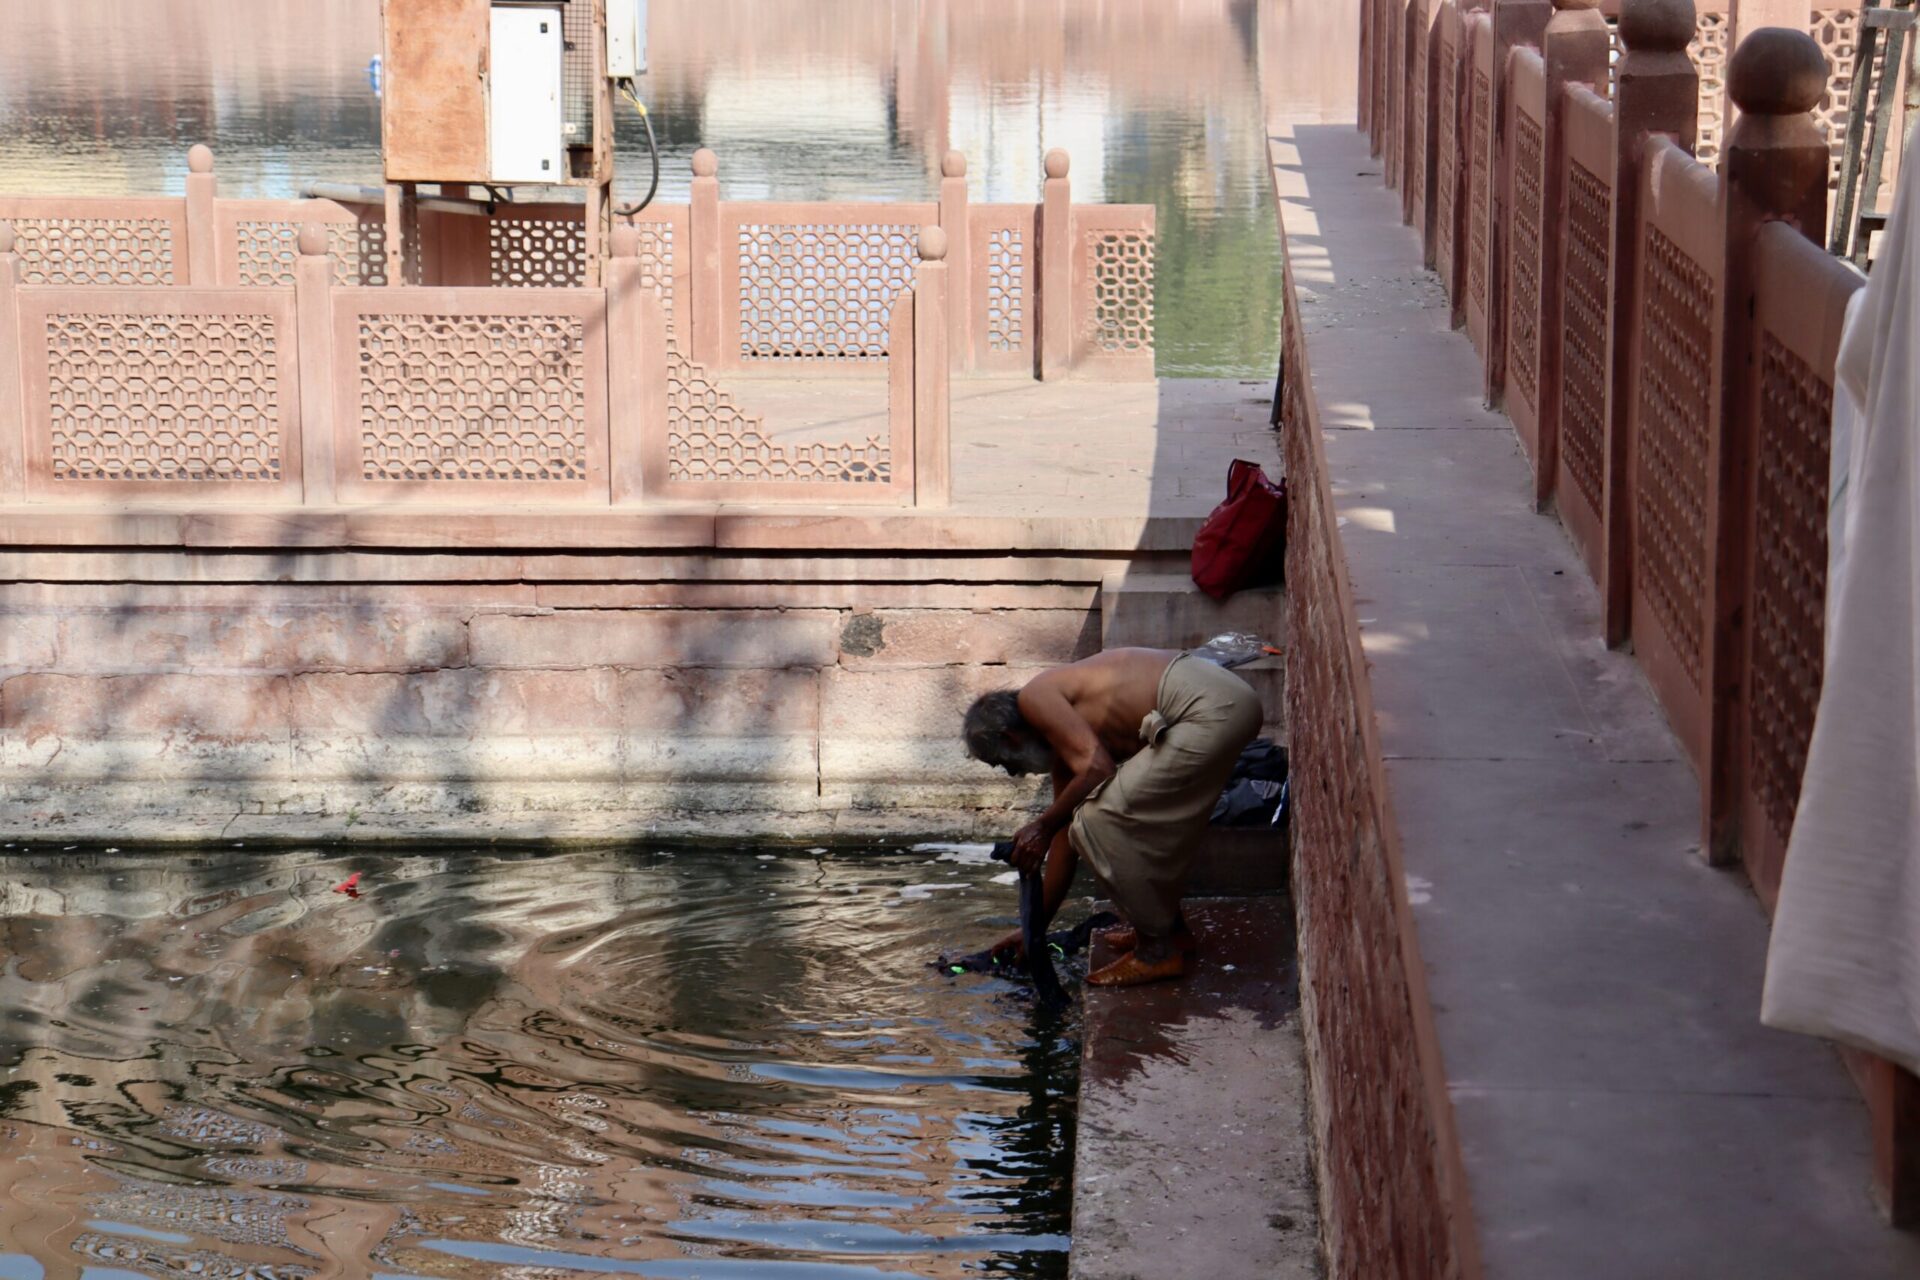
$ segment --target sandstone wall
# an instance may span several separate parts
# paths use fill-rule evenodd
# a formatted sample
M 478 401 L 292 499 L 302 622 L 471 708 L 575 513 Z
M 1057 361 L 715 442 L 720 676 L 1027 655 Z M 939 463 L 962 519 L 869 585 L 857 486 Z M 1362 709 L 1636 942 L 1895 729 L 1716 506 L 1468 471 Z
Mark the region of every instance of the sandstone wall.
M 1283 444 L 1289 485 L 1286 719 L 1291 732 L 1294 840 L 1292 878 L 1300 940 L 1302 1007 L 1311 1070 L 1323 1234 L 1333 1276 L 1451 1280 L 1463 1275 L 1463 1254 L 1473 1248 L 1451 1122 L 1405 890 L 1358 631 L 1312 397 L 1309 353 L 1289 272 Z
M 886 581 L 899 567 L 850 561 L 788 565 L 789 581 L 743 581 L 728 574 L 765 572 L 743 559 L 718 572 L 691 561 L 656 581 L 617 581 L 571 565 L 547 579 L 489 580 L 484 558 L 391 557 L 372 575 L 364 558 L 171 554 L 132 564 L 131 581 L 88 580 L 84 555 L 49 556 L 44 581 L 28 566 L 0 585 L 0 829 L 8 839 L 427 837 L 597 838 L 773 832 L 798 838 L 906 833 L 1000 834 L 1037 793 L 964 759 L 958 739 L 959 714 L 971 696 L 1100 647 L 1100 566 L 1003 569 L 990 560 L 928 570 L 918 581 Z M 160 581 L 190 575 L 256 578 L 252 581 Z M 403 573 L 440 580 L 394 582 Z

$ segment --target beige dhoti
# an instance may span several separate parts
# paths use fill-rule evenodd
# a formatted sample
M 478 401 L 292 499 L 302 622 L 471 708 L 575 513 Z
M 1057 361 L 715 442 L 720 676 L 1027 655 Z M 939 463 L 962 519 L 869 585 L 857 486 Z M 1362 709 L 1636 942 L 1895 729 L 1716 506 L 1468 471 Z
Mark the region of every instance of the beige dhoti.
M 1141 723 L 1142 748 L 1078 807 L 1069 829 L 1072 846 L 1088 862 L 1119 909 L 1144 934 L 1163 937 L 1176 929 L 1189 866 L 1206 830 L 1208 819 L 1243 748 L 1256 736 L 1264 716 L 1257 693 L 1240 677 L 1203 658 L 1182 654 L 1168 666 L 1159 683 L 1155 709 Z

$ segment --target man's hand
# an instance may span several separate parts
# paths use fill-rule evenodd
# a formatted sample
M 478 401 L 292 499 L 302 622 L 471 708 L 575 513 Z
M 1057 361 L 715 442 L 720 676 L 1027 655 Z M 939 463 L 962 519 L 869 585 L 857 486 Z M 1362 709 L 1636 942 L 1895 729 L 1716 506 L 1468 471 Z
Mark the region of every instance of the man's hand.
M 1015 835 L 1009 862 L 1021 874 L 1034 874 L 1043 866 L 1051 838 L 1044 823 L 1036 820 L 1021 828 Z

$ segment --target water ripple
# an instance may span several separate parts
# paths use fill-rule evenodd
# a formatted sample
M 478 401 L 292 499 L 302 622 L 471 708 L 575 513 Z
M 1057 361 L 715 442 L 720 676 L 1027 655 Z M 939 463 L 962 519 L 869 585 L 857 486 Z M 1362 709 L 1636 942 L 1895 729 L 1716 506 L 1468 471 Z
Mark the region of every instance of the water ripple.
M 878 1276 L 1064 1276 L 1075 1045 L 994 980 L 932 973 L 926 956 L 991 938 L 1010 906 L 984 866 L 928 864 L 925 855 L 745 858 L 735 851 L 581 852 L 558 856 L 387 857 L 319 853 L 9 857 L 0 915 L 0 1200 L 31 1210 L 0 1218 L 0 1277 L 62 1274 L 287 1278 L 333 1274 L 437 1277 L 595 1274 L 776 1280 Z M 935 881 L 953 889 L 898 904 L 900 888 Z M 351 870 L 364 873 L 358 900 L 329 892 Z

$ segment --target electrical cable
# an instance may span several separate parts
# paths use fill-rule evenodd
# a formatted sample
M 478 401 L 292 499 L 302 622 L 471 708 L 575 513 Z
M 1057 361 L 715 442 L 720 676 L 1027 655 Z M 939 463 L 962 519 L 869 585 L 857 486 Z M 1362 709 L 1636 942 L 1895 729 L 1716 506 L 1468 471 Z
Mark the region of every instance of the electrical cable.
M 651 162 L 651 182 L 646 196 L 636 205 L 615 208 L 615 213 L 621 217 L 633 217 L 648 207 L 657 195 L 660 183 L 661 167 L 659 148 L 648 110 L 638 97 L 631 79 L 624 79 L 619 82 L 619 91 L 634 107 L 641 117 L 645 131 Z

